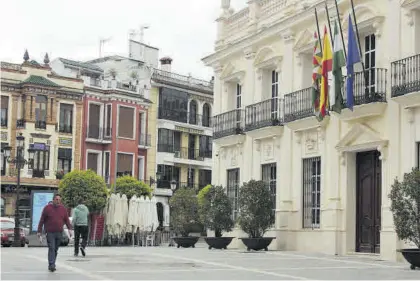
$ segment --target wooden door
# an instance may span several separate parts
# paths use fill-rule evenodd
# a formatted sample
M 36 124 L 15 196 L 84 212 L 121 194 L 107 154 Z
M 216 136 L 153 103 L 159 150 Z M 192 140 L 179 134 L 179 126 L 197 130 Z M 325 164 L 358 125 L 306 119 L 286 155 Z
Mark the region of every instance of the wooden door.
M 357 200 L 356 211 L 356 252 L 379 253 L 380 249 L 381 210 L 381 162 L 379 159 L 379 152 L 377 151 L 361 152 L 357 154 L 357 179 L 356 196 Z

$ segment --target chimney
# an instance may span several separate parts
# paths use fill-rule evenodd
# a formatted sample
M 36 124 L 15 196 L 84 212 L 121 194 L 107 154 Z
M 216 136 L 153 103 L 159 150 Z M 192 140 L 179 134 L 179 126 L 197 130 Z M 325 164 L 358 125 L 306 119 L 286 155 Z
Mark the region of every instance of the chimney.
M 168 57 L 164 57 L 160 59 L 161 65 L 161 70 L 168 72 L 171 72 L 171 66 L 172 58 Z

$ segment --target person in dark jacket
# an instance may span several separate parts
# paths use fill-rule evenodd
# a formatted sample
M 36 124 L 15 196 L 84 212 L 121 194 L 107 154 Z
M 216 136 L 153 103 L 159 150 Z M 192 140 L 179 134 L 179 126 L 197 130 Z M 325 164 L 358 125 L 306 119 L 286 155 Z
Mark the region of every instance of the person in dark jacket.
M 66 224 L 69 230 L 73 229 L 68 216 L 67 210 L 61 203 L 61 197 L 59 194 L 55 194 L 53 199 L 53 203 L 48 205 L 44 207 L 39 223 L 38 228 L 38 237 L 41 237 L 43 226 L 45 229 L 47 239 L 48 249 L 48 267 L 49 271 L 53 272 L 57 269 L 55 264 L 58 252 L 59 247 L 62 241 L 63 229 L 64 224 Z

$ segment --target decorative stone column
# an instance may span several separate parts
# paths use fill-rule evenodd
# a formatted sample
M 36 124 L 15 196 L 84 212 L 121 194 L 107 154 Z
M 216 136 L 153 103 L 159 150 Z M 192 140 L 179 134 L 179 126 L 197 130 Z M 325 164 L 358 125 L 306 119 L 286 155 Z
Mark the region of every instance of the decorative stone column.
M 291 30 L 287 30 L 281 34 L 283 40 L 284 46 L 284 54 L 282 62 L 282 66 L 286 69 L 292 69 L 292 71 L 281 71 L 279 64 L 277 70 L 281 78 L 280 85 L 281 83 L 280 91 L 283 95 L 289 93 L 293 91 L 293 83 L 294 77 L 293 73 L 294 63 L 294 50 L 293 50 L 295 39 L 293 32 Z

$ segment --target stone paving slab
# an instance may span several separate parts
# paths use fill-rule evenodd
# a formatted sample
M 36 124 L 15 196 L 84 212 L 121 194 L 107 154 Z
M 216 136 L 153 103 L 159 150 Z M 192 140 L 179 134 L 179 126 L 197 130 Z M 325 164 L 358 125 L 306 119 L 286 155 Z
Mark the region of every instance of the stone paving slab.
M 410 270 L 408 263 L 396 263 L 379 260 L 379 257 L 370 257 L 350 256 L 340 257 L 318 254 L 276 251 L 260 252 L 248 252 L 241 250 L 209 250 L 203 245 L 193 249 L 186 249 L 170 247 L 101 247 L 88 248 L 86 258 L 80 257 L 73 257 L 73 247 L 60 247 L 57 264 L 57 271 L 53 273 L 47 272 L 47 248 L 1 248 L 1 280 L 7 280 L 367 280 L 420 280 L 420 270 Z

